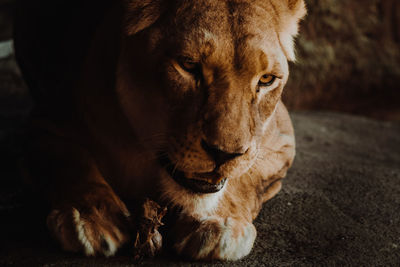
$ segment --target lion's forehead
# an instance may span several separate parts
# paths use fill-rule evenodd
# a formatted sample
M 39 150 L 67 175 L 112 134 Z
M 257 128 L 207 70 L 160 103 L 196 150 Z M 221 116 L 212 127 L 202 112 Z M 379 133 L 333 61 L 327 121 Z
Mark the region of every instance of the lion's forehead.
M 181 8 L 179 14 L 174 18 L 176 25 L 176 36 L 171 37 L 176 44 L 174 46 L 180 48 L 175 52 L 181 56 L 186 56 L 213 66 L 220 65 L 221 69 L 227 70 L 232 67 L 239 71 L 242 76 L 247 69 L 251 72 L 263 70 L 268 68 L 279 67 L 279 62 L 286 60 L 280 46 L 277 32 L 276 19 L 273 11 L 260 6 L 254 1 L 205 1 L 187 1 L 185 8 Z
M 195 39 L 206 42 L 212 40 L 217 40 L 219 43 L 230 39 L 243 40 L 256 36 L 271 35 L 278 30 L 277 15 L 271 7 L 260 6 L 256 1 L 216 1 L 205 0 L 201 1 L 183 1 L 181 5 L 177 7 L 176 13 L 172 12 L 171 15 L 175 27 L 176 33 L 180 33 L 186 37 L 193 37 L 188 40 Z M 204 5 L 203 2 L 213 2 Z

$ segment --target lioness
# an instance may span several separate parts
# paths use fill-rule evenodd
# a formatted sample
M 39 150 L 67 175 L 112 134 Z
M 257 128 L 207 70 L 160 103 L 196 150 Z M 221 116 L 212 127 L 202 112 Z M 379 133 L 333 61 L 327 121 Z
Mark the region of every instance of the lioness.
M 83 21 L 62 27 L 49 21 L 31 29 L 17 19 L 16 28 L 16 53 L 23 72 L 38 104 L 33 114 L 31 137 L 27 151 L 26 160 L 32 180 L 51 203 L 52 209 L 47 220 L 49 229 L 65 250 L 81 252 L 87 255 L 113 255 L 125 244 L 134 238 L 132 228 L 136 219 L 135 208 L 128 209 L 130 203 L 137 203 L 148 196 L 170 210 L 164 232 L 166 244 L 179 254 L 195 259 L 237 260 L 250 253 L 257 232 L 252 222 L 258 214 L 263 203 L 279 192 L 283 178 L 295 155 L 295 142 L 290 118 L 281 100 L 281 94 L 288 77 L 288 60 L 294 60 L 293 36 L 297 34 L 298 22 L 306 13 L 303 0 L 125 0 L 108 2 L 106 16 L 90 21 L 96 29 L 90 37 L 77 40 L 79 47 L 85 47 L 85 40 L 91 43 L 78 55 L 83 57 L 82 64 L 68 61 L 69 53 L 68 38 L 86 26 Z M 55 30 L 42 49 L 26 39 L 43 37 L 42 26 Z M 96 2 L 82 1 L 89 10 Z M 57 66 L 47 66 L 45 62 L 53 62 Z M 54 45 L 62 47 L 54 53 Z M 67 66 L 61 70 L 64 58 Z

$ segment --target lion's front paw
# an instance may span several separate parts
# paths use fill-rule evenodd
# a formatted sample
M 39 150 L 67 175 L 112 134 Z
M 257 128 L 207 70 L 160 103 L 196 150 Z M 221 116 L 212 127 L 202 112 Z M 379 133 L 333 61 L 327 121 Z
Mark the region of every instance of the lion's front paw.
M 201 221 L 189 220 L 186 219 L 177 223 L 172 232 L 173 248 L 178 254 L 191 258 L 199 260 L 211 260 L 215 259 L 222 260 L 237 260 L 249 254 L 252 248 L 256 235 L 256 230 L 253 224 L 248 222 L 241 222 L 231 218 L 223 219 L 209 219 Z
M 117 211 L 113 209 L 96 207 L 86 208 L 71 207 L 71 208 L 56 209 L 51 212 L 47 219 L 47 224 L 49 229 L 53 235 L 60 243 L 64 250 L 75 252 L 82 252 L 88 256 L 98 255 L 111 256 L 115 254 L 118 248 L 119 248 L 130 239 L 129 232 L 129 215 L 126 210 L 119 210 Z

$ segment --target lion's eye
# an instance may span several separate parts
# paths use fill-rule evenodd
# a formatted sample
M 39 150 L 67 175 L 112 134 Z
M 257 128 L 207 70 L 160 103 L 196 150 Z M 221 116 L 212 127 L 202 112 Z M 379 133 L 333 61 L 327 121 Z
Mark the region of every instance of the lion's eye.
M 189 60 L 186 59 L 179 62 L 180 66 L 186 71 L 193 74 L 198 74 L 198 73 L 200 69 L 199 64 L 193 61 Z
M 258 85 L 261 87 L 267 87 L 272 85 L 276 79 L 276 76 L 272 75 L 270 75 L 266 74 L 262 76 L 259 81 Z

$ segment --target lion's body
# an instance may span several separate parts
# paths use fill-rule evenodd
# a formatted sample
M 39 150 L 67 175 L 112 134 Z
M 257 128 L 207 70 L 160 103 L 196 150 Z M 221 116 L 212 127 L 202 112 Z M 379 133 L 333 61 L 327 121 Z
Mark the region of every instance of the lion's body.
M 46 193 L 54 209 L 47 219 L 50 229 L 65 250 L 82 251 L 88 255 L 103 254 L 107 256 L 115 253 L 119 247 L 131 239 L 129 226 L 135 218 L 135 211 L 129 211 L 121 199 L 129 202 L 149 196 L 173 210 L 179 210 L 174 223 L 166 225 L 168 241 L 176 252 L 197 259 L 239 259 L 249 253 L 257 233 L 252 223 L 264 202 L 280 191 L 281 181 L 294 158 L 294 135 L 288 112 L 279 98 L 288 76 L 288 61 L 294 58 L 291 38 L 297 31 L 297 22 L 305 13 L 303 1 L 173 1 L 168 4 L 161 1 L 131 1 L 113 6 L 96 29 L 79 72 L 65 83 L 73 87 L 66 98 L 60 98 L 60 115 L 49 110 L 57 99 L 50 99 L 51 105 L 41 103 L 32 125 L 33 136 L 27 154 L 31 175 L 40 189 Z M 172 177 L 177 170 L 183 177 L 197 188 L 205 183 L 211 187 L 227 180 L 216 192 L 202 193 L 191 190 Z M 201 63 L 201 79 L 181 66 L 179 60 L 183 57 Z M 256 89 L 258 80 L 265 72 L 278 77 L 271 87 Z M 25 73 L 33 75 L 23 58 L 26 50 L 17 43 L 17 55 Z M 174 166 L 172 173 L 168 172 L 169 163 Z M 160 158 L 168 158 L 167 164 L 161 163 Z

